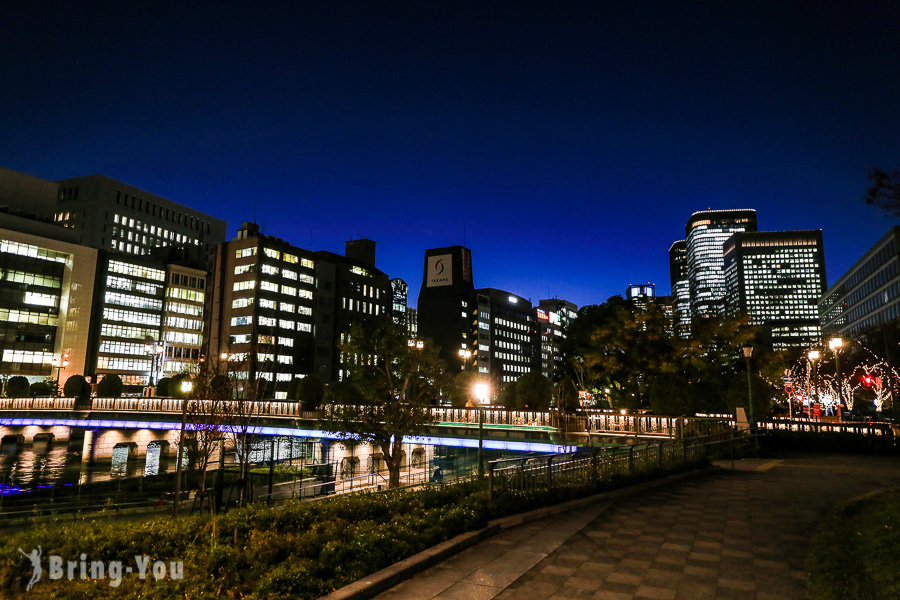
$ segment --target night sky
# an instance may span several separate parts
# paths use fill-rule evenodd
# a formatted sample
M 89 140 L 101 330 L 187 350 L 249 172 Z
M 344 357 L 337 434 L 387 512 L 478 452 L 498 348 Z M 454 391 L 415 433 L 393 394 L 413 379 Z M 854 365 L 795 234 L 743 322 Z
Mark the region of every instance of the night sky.
M 823 228 L 829 280 L 833 282 L 894 223 L 863 203 L 867 166 L 900 168 L 900 6 L 895 2 L 679 2 L 407 3 L 299 1 L 289 2 L 5 2 L 0 5 L 0 165 L 50 180 L 101 173 L 227 220 L 231 238 L 243 220 L 258 220 L 266 232 L 303 247 L 342 252 L 345 239 L 362 234 L 378 242 L 378 268 L 409 281 L 415 305 L 426 248 L 464 243 L 472 249 L 475 286 L 504 288 L 533 300 L 555 295 L 582 304 L 599 303 L 632 283 L 656 283 L 660 294 L 669 293 L 667 251 L 692 212 L 709 208 L 756 208 L 761 230 Z

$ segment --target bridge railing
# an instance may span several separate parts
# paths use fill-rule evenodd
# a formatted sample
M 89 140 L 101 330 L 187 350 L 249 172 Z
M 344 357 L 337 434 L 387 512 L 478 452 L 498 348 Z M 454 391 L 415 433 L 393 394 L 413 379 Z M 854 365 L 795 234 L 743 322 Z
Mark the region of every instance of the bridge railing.
M 436 407 L 429 409 L 433 418 L 436 422 L 456 423 L 479 423 L 479 412 L 483 412 L 484 425 L 534 426 L 539 427 L 548 427 L 552 426 L 550 413 L 546 411 L 517 411 L 496 407 L 472 408 Z
M 492 461 L 488 463 L 488 482 L 491 496 L 506 491 L 526 492 L 557 487 L 595 485 L 612 481 L 619 477 L 673 470 L 684 465 L 696 463 L 706 457 L 709 443 L 721 443 L 726 438 L 722 435 L 631 446 L 624 448 L 597 449 L 575 453 L 555 454 Z
M 849 433 L 867 435 L 893 435 L 893 431 L 890 425 L 885 423 L 849 422 L 829 422 L 815 421 L 803 419 L 799 420 L 779 420 L 762 421 L 758 423 L 759 428 L 767 431 L 780 430 L 801 432 Z
M 55 398 L 49 397 L 47 398 L 0 398 L 0 410 L 66 410 L 70 411 L 74 409 L 75 398 Z

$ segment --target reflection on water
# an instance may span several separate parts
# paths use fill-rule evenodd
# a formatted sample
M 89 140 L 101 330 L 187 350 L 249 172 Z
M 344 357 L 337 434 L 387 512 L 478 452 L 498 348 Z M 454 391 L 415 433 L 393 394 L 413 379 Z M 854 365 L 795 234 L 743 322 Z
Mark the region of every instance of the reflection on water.
M 80 452 L 68 448 L 66 442 L 58 442 L 50 446 L 41 443 L 28 446 L 4 445 L 0 451 L 0 491 L 5 495 L 26 492 L 45 487 L 76 485 L 80 482 L 95 482 L 124 477 L 135 477 L 164 473 L 174 468 L 174 460 L 160 459 L 160 444 L 150 444 L 146 462 L 143 456 L 129 456 L 129 447 L 125 445 L 114 447 L 111 462 L 99 461 L 82 469 Z

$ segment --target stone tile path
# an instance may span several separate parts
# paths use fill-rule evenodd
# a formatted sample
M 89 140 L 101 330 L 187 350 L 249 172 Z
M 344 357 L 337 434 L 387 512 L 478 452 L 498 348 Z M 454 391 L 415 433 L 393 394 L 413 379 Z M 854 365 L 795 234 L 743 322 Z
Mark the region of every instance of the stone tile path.
M 708 599 L 789 600 L 806 598 L 806 552 L 817 523 L 832 507 L 849 498 L 878 489 L 900 486 L 900 459 L 886 457 L 826 456 L 773 460 L 752 460 L 722 463 L 723 469 L 711 475 L 691 478 L 631 496 L 510 529 L 430 569 L 378 596 L 379 600 L 480 600 L 484 599 L 549 600 L 585 599 L 610 600 L 704 600 Z

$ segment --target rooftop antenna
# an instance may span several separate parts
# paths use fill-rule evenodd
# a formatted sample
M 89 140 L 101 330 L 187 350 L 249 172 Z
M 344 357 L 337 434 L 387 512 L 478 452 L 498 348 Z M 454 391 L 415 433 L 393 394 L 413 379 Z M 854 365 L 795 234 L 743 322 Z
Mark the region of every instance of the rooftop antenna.
M 464 221 L 463 228 L 463 246 L 466 246 L 466 224 Z

